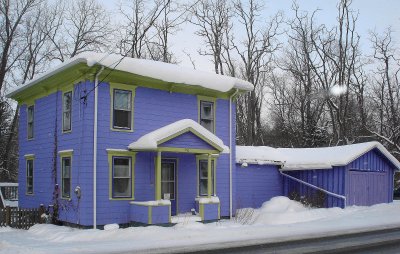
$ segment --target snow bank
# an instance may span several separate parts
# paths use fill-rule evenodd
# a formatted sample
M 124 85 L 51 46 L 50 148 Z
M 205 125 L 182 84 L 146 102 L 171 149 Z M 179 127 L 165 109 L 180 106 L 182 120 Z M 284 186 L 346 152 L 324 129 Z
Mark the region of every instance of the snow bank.
M 247 146 L 237 146 L 236 161 L 237 163 L 264 164 L 283 164 L 282 169 L 285 170 L 318 169 L 328 169 L 334 166 L 341 166 L 346 165 L 360 156 L 375 148 L 379 150 L 383 154 L 400 170 L 400 163 L 396 158 L 392 156 L 386 148 L 377 141 L 348 145 L 331 147 L 313 148 L 275 148 L 264 146 L 257 147 Z
M 229 243 L 233 243 L 253 241 L 272 242 L 293 239 L 305 239 L 312 237 L 334 235 L 340 233 L 358 232 L 369 229 L 381 229 L 400 225 L 400 201 L 389 204 L 381 204 L 368 207 L 349 207 L 345 209 L 336 208 L 320 209 L 314 209 L 305 207 L 298 202 L 292 201 L 285 197 L 275 197 L 269 201 L 265 202 L 261 208 L 254 210 L 252 223 L 243 225 L 232 220 L 223 220 L 219 222 L 206 224 L 196 222 L 197 216 L 184 215 L 173 221 L 179 224 L 172 227 L 151 226 L 109 230 L 97 230 L 91 229 L 83 230 L 46 224 L 35 225 L 28 230 L 20 230 L 0 227 L 0 254 L 30 253 L 39 254 L 50 253 L 67 254 L 137 252 L 173 252 L 162 248 L 174 248 L 175 252 L 180 248 L 184 248 L 189 251 L 193 245 L 204 246 L 217 243 L 229 246 Z
M 136 141 L 130 144 L 127 148 L 134 150 L 153 150 L 157 148 L 160 141 L 183 131 L 192 129 L 219 147 L 223 149 L 222 153 L 229 153 L 229 147 L 225 146 L 222 140 L 212 133 L 196 122 L 190 119 L 182 119 L 146 134 L 141 137 Z

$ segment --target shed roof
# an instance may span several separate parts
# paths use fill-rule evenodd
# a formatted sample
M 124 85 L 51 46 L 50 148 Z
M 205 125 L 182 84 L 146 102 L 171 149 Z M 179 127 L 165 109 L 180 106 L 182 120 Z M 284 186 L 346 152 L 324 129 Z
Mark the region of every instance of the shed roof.
M 76 65 L 81 64 L 87 65 L 87 67 L 91 67 L 97 65 L 118 71 L 129 73 L 162 81 L 166 83 L 181 84 L 191 86 L 196 86 L 221 92 L 227 92 L 233 89 L 237 89 L 245 91 L 249 91 L 253 90 L 253 85 L 246 81 L 236 78 L 217 74 L 209 72 L 200 71 L 185 67 L 183 67 L 173 64 L 149 60 L 124 57 L 120 55 L 112 54 L 90 52 L 86 52 L 77 55 L 57 66 L 53 69 L 27 82 L 7 95 L 12 98 L 19 93 L 43 81 Z
M 153 150 L 157 149 L 159 145 L 172 138 L 187 132 L 192 132 L 200 138 L 223 153 L 229 153 L 229 147 L 225 146 L 222 140 L 212 133 L 196 122 L 190 119 L 183 119 L 170 124 L 155 130 L 142 136 L 136 141 L 131 143 L 128 148 L 132 150 Z
M 275 148 L 263 146 L 256 147 L 248 146 L 237 146 L 236 159 L 236 163 L 264 164 L 273 163 L 277 164 L 282 163 L 282 170 L 293 170 L 316 169 L 328 169 L 334 166 L 343 166 L 348 164 L 364 154 L 374 149 L 377 149 L 400 171 L 400 163 L 381 143 L 374 141 L 370 142 L 333 147 L 311 148 Z

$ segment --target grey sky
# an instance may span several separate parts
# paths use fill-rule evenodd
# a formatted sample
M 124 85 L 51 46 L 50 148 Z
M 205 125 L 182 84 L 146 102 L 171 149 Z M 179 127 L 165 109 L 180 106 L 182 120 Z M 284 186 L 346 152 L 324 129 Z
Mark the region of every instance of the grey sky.
M 357 31 L 361 37 L 361 43 L 364 51 L 370 50 L 370 44 L 368 38 L 368 31 L 373 30 L 381 32 L 387 27 L 391 26 L 394 33 L 393 38 L 397 44 L 400 40 L 400 0 L 353 0 L 352 9 L 359 11 L 359 19 L 357 25 Z M 209 59 L 203 56 L 198 55 L 197 50 L 202 47 L 201 39 L 194 34 L 195 29 L 191 24 L 182 25 L 182 29 L 172 37 L 172 49 L 180 62 L 181 65 L 191 65 L 189 58 L 182 52 L 184 50 L 189 53 L 195 61 L 197 69 L 212 71 L 212 65 Z M 316 9 L 320 9 L 316 17 L 317 22 L 325 24 L 328 26 L 335 24 L 337 11 L 336 6 L 338 1 L 332 0 L 297 0 L 301 10 L 312 12 Z M 266 0 L 265 3 L 265 9 L 262 16 L 266 19 L 279 11 L 283 11 L 286 17 L 290 17 L 294 14 L 290 9 L 293 0 Z M 101 0 L 107 8 L 112 9 L 116 7 L 119 0 Z

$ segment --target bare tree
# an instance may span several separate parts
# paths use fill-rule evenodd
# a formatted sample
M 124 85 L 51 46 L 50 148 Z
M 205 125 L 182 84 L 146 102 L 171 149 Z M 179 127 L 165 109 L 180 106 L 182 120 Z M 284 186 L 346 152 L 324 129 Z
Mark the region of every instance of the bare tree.
M 119 8 L 123 18 L 122 24 L 120 27 L 120 40 L 118 44 L 118 48 L 121 55 L 138 58 L 150 58 L 147 48 L 149 41 L 157 35 L 156 23 L 162 14 L 167 15 L 169 14 L 164 10 L 170 6 L 170 0 L 155 0 L 150 4 L 143 0 L 135 0 L 133 1 L 126 1 Z
M 224 0 L 202 0 L 187 8 L 191 15 L 188 19 L 188 21 L 198 27 L 196 34 L 202 38 L 205 42 L 207 50 L 198 50 L 200 55 L 212 56 L 215 73 L 220 74 L 224 74 L 224 70 L 223 63 L 224 65 L 223 57 L 224 43 L 226 35 L 230 33 L 232 25 L 230 20 L 233 14 L 232 5 L 231 7 L 230 1 Z
M 253 145 L 264 144 L 260 134 L 262 129 L 261 112 L 265 90 L 264 92 L 269 73 L 271 73 L 271 65 L 274 52 L 278 49 L 280 45 L 275 39 L 279 33 L 279 27 L 283 18 L 281 13 L 276 14 L 265 26 L 262 30 L 257 26 L 258 18 L 263 7 L 261 4 L 253 0 L 249 0 L 247 4 L 237 1 L 234 6 L 236 15 L 246 31 L 246 36 L 240 45 L 231 40 L 234 49 L 239 57 L 239 63 L 241 70 L 241 77 L 253 84 L 254 84 L 254 90 L 240 97 L 237 102 L 237 129 L 238 141 L 240 144 Z
M 397 51 L 393 44 L 392 36 L 392 32 L 389 27 L 382 35 L 379 35 L 375 32 L 371 33 L 371 41 L 374 52 L 373 56 L 376 61 L 377 67 L 375 74 L 373 96 L 373 105 L 372 109 L 375 109 L 374 119 L 375 125 L 369 128 L 370 132 L 377 137 L 391 149 L 395 153 L 400 155 L 400 127 L 399 123 L 400 103 L 400 86 L 399 79 L 400 65 L 399 61 L 396 57 Z

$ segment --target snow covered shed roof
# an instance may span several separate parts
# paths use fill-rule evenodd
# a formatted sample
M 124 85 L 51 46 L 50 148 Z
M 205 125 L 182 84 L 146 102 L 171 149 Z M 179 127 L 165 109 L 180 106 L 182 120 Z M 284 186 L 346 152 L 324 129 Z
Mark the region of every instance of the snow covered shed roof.
M 81 76 L 89 73 L 93 74 L 97 67 L 102 66 L 112 71 L 114 76 L 117 71 L 136 75 L 141 82 L 146 78 L 150 78 L 152 82 L 157 81 L 163 85 L 183 85 L 208 89 L 224 93 L 228 92 L 233 89 L 238 89 L 244 91 L 249 91 L 253 90 L 253 85 L 246 81 L 236 78 L 217 74 L 209 72 L 200 71 L 185 67 L 183 67 L 173 64 L 149 60 L 132 58 L 114 54 L 99 53 L 89 52 L 85 52 L 77 55 L 57 66 L 53 69 L 27 82 L 8 94 L 8 97 L 13 98 L 23 91 L 36 85 L 50 78 L 55 75 L 66 71 L 77 65 L 82 65 L 80 70 L 75 74 Z M 93 67 L 93 70 L 87 70 Z
M 375 142 L 370 142 L 348 145 L 332 147 L 312 148 L 283 148 L 261 147 L 255 147 L 237 146 L 237 150 L 236 163 L 267 164 L 270 162 L 280 162 L 282 165 L 281 170 L 288 170 L 321 169 L 328 169 L 334 166 L 343 166 L 348 164 L 364 154 L 376 148 L 400 171 L 400 163 L 381 143 L 373 141 Z
M 128 147 L 131 150 L 153 150 L 157 149 L 159 145 L 163 143 L 172 138 L 187 132 L 191 132 L 215 148 L 223 153 L 229 153 L 229 147 L 225 146 L 222 140 L 212 133 L 196 122 L 190 119 L 183 119 L 170 124 L 155 130 L 142 136 L 136 141 L 130 144 Z

